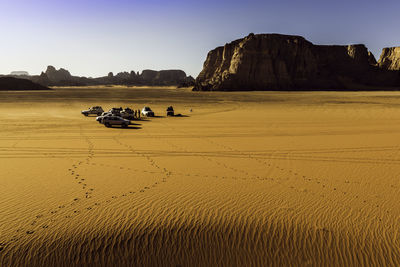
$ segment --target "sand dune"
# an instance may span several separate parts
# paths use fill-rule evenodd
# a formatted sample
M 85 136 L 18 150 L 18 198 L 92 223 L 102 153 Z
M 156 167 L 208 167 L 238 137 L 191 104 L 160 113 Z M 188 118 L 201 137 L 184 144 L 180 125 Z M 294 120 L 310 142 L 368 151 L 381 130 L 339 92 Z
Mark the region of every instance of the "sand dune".
M 400 205 L 397 199 L 399 193 L 400 149 L 398 142 L 400 135 L 400 92 L 341 92 L 313 92 L 193 93 L 184 89 L 117 88 L 87 89 L 56 88 L 53 92 L 0 92 L 0 266 L 275 266 L 398 266 L 400 262 Z M 131 129 L 106 128 L 90 118 L 80 115 L 80 110 L 98 104 L 107 107 L 118 106 L 140 108 L 146 103 L 162 116 L 167 105 L 172 104 L 177 112 L 189 116 L 170 118 L 159 117 L 139 122 Z

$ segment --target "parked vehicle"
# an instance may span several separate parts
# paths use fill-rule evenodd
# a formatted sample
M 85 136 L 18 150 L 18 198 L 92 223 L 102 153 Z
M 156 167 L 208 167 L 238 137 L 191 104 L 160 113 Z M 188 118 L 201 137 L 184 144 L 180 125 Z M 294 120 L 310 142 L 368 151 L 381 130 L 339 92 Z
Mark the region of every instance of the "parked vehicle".
M 168 113 L 165 115 L 170 116 L 174 116 L 174 110 L 172 106 L 169 106 L 166 111 Z
M 121 108 L 111 108 L 108 112 L 112 113 L 113 115 L 120 116 L 120 114 L 123 109 Z
M 146 106 L 146 107 L 143 108 L 141 112 L 142 115 L 148 117 L 154 117 L 155 115 L 153 111 L 152 112 L 151 108 Z
M 125 119 L 132 120 L 136 119 L 135 118 L 135 111 L 134 111 L 131 109 L 127 107 L 128 108 L 126 108 L 120 112 L 121 117 Z
M 128 127 L 128 126 L 130 123 L 130 121 L 117 116 L 105 116 L 107 117 L 103 117 L 102 122 L 106 127 L 111 127 L 115 125 L 119 125 L 124 128 Z
M 100 116 L 96 117 L 96 121 L 99 121 L 97 122 L 102 123 L 103 118 L 105 117 L 114 116 L 112 113 L 108 112 L 103 112 Z
M 101 115 L 104 111 L 101 106 L 95 106 L 91 107 L 87 110 L 80 111 L 82 112 L 80 113 L 86 116 L 93 115 L 97 115 L 97 116 Z

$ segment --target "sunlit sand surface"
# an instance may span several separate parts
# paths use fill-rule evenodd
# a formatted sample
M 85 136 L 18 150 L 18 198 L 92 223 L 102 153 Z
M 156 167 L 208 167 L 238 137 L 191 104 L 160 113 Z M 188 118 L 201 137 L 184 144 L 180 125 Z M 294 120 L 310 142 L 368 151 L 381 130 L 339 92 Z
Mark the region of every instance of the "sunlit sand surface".
M 185 89 L 126 88 L 70 89 L 58 88 L 53 92 L 0 92 L 0 266 L 7 266 L 285 266 L 323 265 L 328 266 L 398 266 L 400 262 L 399 230 L 400 226 L 400 93 L 309 92 L 193 93 Z M 173 104 L 176 112 L 187 116 L 170 118 L 158 117 L 139 122 L 129 129 L 106 128 L 90 117 L 81 116 L 80 111 L 94 105 L 140 108 L 147 104 L 159 115 L 164 116 L 166 107 Z

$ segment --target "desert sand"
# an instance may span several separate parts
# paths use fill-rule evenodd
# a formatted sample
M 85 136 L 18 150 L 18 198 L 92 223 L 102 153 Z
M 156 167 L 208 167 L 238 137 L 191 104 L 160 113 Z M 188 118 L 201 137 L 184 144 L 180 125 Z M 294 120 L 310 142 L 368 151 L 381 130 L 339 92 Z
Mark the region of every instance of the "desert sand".
M 57 88 L 53 91 L 27 92 L 0 92 L 0 266 L 319 266 L 398 266 L 400 262 L 400 204 L 398 197 L 400 190 L 400 92 L 211 92 L 195 93 L 187 89 L 127 88 Z M 129 129 L 105 128 L 92 117 L 83 117 L 80 111 L 94 105 L 140 108 L 148 104 L 159 116 L 164 116 L 166 107 L 172 105 L 183 117 L 158 117 L 136 122 Z

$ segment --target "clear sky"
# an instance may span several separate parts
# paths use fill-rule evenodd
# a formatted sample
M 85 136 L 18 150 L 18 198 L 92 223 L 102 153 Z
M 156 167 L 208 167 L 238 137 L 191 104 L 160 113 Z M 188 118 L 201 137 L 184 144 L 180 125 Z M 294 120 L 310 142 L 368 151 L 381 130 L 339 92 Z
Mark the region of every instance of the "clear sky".
M 0 50 L 0 73 L 6 74 L 16 70 L 25 70 L 32 74 L 40 74 L 48 65 L 67 68 L 73 75 L 92 76 L 104 76 L 110 71 L 114 72 L 147 69 L 182 69 L 195 77 L 200 71 L 208 51 L 216 47 L 245 36 L 249 33 L 278 33 L 302 35 L 315 44 L 340 44 L 363 43 L 379 58 L 382 47 L 400 46 L 400 1 L 342 0 L 331 1 L 319 0 L 249 0 L 245 1 L 229 0 L 205 0 L 201 1 L 187 0 L 160 1 L 154 0 L 20 0 L 0 0 L 0 23 L 1 27 Z

